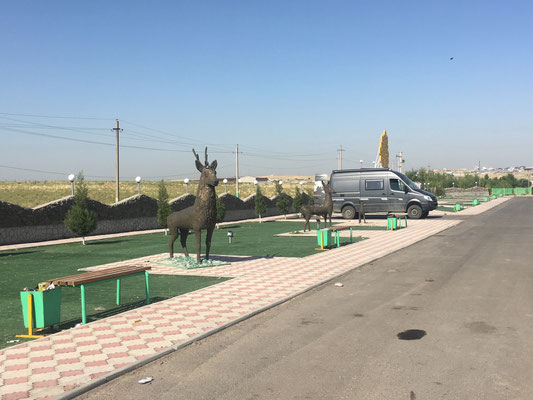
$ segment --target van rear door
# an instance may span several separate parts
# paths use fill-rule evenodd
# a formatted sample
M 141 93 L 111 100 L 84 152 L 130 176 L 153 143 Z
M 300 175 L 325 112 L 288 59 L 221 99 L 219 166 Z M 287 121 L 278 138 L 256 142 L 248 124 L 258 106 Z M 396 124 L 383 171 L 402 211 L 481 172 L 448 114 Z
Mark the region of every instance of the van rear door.
M 339 212 L 345 203 L 352 203 L 358 207 L 360 194 L 360 184 L 359 173 L 339 173 L 337 174 L 332 174 L 332 178 L 330 183 L 334 191 L 332 195 L 332 199 L 334 203 L 334 207 L 335 211 Z

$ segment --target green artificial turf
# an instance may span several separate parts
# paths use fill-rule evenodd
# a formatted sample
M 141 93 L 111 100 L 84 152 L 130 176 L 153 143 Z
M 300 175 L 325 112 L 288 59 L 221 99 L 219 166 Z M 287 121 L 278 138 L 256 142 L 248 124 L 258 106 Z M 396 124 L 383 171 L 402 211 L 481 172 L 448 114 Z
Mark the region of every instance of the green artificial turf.
M 76 274 L 80 268 L 98 265 L 167 252 L 169 236 L 159 233 L 142 235 L 119 237 L 111 239 L 87 242 L 85 246 L 79 243 L 28 248 L 17 250 L 0 252 L 0 266 L 3 276 L 0 286 L 0 308 L 2 315 L 0 322 L 0 348 L 14 344 L 6 342 L 14 339 L 15 334 L 24 334 L 20 297 L 19 292 L 25 287 L 34 288 L 38 283 L 49 279 Z M 212 241 L 211 254 L 240 255 L 259 257 L 302 257 L 316 253 L 316 236 L 280 237 L 274 235 L 281 233 L 294 231 L 295 222 L 266 222 L 261 224 L 257 223 L 244 223 L 215 229 Z M 132 277 L 124 279 L 121 290 L 123 307 L 115 306 L 115 281 L 89 286 L 86 290 L 88 320 L 92 320 L 129 309 L 144 305 L 144 280 L 140 277 Z M 151 302 L 159 301 L 202 288 L 226 279 L 188 276 L 164 276 L 150 275 Z M 80 293 L 78 288 L 62 288 L 61 314 L 62 328 L 67 328 L 81 321 Z M 194 234 L 190 234 L 187 242 L 190 255 L 194 257 L 195 251 L 195 241 Z M 178 238 L 174 245 L 175 253 L 181 253 L 181 246 Z M 228 243 L 227 231 L 233 231 L 232 245 Z M 202 255 L 205 251 L 205 231 L 202 233 Z

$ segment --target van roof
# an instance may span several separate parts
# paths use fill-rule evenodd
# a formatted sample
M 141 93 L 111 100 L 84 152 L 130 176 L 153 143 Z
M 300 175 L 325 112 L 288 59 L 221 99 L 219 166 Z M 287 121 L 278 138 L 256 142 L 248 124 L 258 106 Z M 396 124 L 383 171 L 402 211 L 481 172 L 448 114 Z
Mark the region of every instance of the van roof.
M 381 172 L 385 171 L 389 171 L 394 172 L 392 169 L 388 168 L 364 168 L 360 169 L 353 169 L 333 170 L 332 173 L 341 173 L 360 172 L 368 172 L 381 171 Z

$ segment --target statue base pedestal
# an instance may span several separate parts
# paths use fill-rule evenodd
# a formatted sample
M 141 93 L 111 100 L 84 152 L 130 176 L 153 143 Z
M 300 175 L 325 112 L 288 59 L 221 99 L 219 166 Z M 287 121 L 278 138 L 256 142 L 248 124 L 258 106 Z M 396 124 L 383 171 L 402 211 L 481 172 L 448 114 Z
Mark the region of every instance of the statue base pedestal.
M 169 258 L 158 261 L 154 261 L 153 263 L 163 265 L 175 267 L 185 269 L 193 269 L 213 267 L 225 265 L 230 264 L 227 262 L 214 260 L 212 259 L 206 260 L 202 258 L 201 263 L 197 263 L 196 258 L 187 257 L 183 256 L 176 256 L 178 257 Z

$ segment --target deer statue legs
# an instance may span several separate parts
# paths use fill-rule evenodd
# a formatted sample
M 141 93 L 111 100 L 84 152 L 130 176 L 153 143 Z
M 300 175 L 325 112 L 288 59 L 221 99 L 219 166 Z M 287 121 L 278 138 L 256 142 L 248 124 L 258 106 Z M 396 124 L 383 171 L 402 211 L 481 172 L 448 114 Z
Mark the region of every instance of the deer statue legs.
M 173 245 L 178 236 L 180 237 L 180 241 L 183 251 L 185 257 L 189 257 L 189 253 L 187 249 L 186 243 L 189 232 L 189 229 L 176 229 L 171 231 L 171 237 L 169 243 L 169 248 L 170 258 L 174 257 Z M 197 262 L 200 263 L 201 261 L 201 230 L 194 230 L 195 235 L 197 254 Z M 214 230 L 214 228 L 207 230 L 206 235 L 206 246 L 205 259 L 208 260 L 210 251 L 212 237 Z

